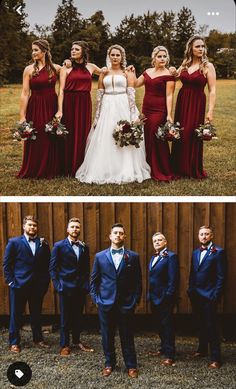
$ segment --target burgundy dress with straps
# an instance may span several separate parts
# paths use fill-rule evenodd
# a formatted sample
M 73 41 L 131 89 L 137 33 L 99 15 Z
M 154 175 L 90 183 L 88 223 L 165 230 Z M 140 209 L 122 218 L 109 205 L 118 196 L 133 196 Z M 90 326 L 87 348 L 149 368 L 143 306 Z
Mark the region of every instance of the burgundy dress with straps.
M 30 140 L 24 141 L 24 149 L 22 166 L 17 176 L 20 178 L 45 178 L 49 179 L 61 174 L 60 173 L 60 166 L 59 141 L 56 136 L 51 136 L 45 132 L 45 126 L 54 116 L 57 111 L 57 96 L 55 90 L 55 86 L 57 78 L 54 73 L 50 80 L 48 72 L 44 66 L 39 72 L 38 75 L 32 76 L 30 83 L 31 94 L 28 102 L 26 116 L 26 121 L 33 121 L 33 126 L 37 131 L 36 140 Z
M 187 70 L 183 70 L 180 75 L 180 80 L 182 81 L 183 85 L 179 92 L 176 103 L 175 120 L 180 122 L 181 127 L 185 127 L 181 134 L 181 141 L 173 144 L 171 156 L 172 166 L 175 173 L 181 176 L 200 179 L 206 177 L 206 173 L 203 168 L 203 141 L 196 136 L 195 130 L 200 124 L 204 124 L 206 101 L 204 90 L 207 80 L 205 76 L 198 70 L 190 74 L 189 74 Z
M 92 110 L 91 95 L 90 95 L 92 83 L 92 76 L 86 67 L 83 65 L 78 65 L 71 70 L 67 77 L 64 91 L 63 112 L 62 122 L 64 123 L 69 132 L 65 139 L 64 148 L 64 174 L 70 176 L 75 176 L 76 171 L 82 163 L 84 159 L 85 150 L 87 137 L 91 127 L 91 120 Z

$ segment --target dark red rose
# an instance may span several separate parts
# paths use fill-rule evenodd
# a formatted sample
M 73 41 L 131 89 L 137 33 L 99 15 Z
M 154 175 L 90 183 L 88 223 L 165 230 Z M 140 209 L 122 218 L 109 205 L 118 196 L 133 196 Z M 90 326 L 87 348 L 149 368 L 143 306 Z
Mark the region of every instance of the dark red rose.
M 131 128 L 129 124 L 128 123 L 124 125 L 123 128 L 123 132 L 126 133 L 130 132 L 130 128 Z

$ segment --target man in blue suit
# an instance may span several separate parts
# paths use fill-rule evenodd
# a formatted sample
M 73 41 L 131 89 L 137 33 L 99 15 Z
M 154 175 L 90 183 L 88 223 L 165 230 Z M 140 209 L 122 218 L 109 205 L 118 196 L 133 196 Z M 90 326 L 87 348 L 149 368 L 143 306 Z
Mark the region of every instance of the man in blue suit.
M 123 357 L 128 373 L 129 377 L 135 378 L 138 376 L 133 327 L 135 306 L 139 303 L 141 296 L 142 286 L 140 262 L 138 254 L 125 248 L 124 244 L 126 236 L 123 224 L 117 223 L 111 227 L 110 237 L 111 247 L 96 254 L 91 276 L 90 291 L 93 302 L 98 306 L 98 310 L 102 337 L 102 342 L 105 358 L 105 367 L 103 370 L 103 376 L 107 377 L 111 374 L 116 365 L 116 361 L 114 341 L 116 329 L 118 325 Z
M 154 322 L 158 330 L 161 341 L 161 346 L 159 351 L 150 354 L 159 356 L 164 354 L 164 358 L 161 363 L 164 365 L 169 366 L 173 365 L 175 356 L 175 336 L 173 320 L 173 312 L 177 291 L 179 276 L 179 270 L 178 259 L 176 254 L 167 249 L 167 241 L 165 237 L 161 232 L 157 232 L 152 236 L 152 240 L 155 253 L 150 260 L 148 272 L 149 280 L 149 288 L 148 299 L 151 303 L 151 310 L 154 318 Z
M 226 258 L 224 249 L 218 246 L 213 243 L 213 229 L 209 225 L 200 227 L 198 236 L 201 246 L 193 251 L 192 258 L 188 292 L 194 311 L 199 319 L 199 344 L 197 352 L 193 356 L 197 358 L 205 356 L 208 354 L 208 342 L 210 346 L 211 363 L 207 367 L 215 369 L 220 368 L 221 364 L 220 338 L 218 330 L 217 319 L 217 304 L 222 294 L 226 272 Z
M 9 336 L 10 350 L 17 353 L 20 352 L 20 330 L 22 317 L 27 301 L 29 306 L 30 320 L 34 343 L 42 347 L 49 347 L 43 341 L 41 325 L 41 314 L 43 299 L 48 289 L 50 278 L 48 269 L 50 256 L 50 249 L 47 241 L 43 238 L 37 236 L 38 225 L 37 221 L 32 215 L 24 217 L 23 224 L 24 235 L 10 239 L 6 247 L 3 264 L 5 280 L 9 286 L 10 304 L 10 317 Z
M 51 278 L 55 288 L 59 294 L 60 312 L 60 356 L 67 356 L 71 353 L 70 346 L 70 329 L 72 333 L 72 342 L 81 351 L 93 352 L 94 350 L 85 344 L 81 343 L 80 336 L 82 329 L 82 317 L 86 299 L 89 289 L 89 250 L 87 245 L 78 239 L 80 234 L 80 228 L 81 226 L 79 218 L 71 218 L 68 223 L 67 231 L 68 235 L 66 239 L 56 242 L 52 251 L 49 269 Z

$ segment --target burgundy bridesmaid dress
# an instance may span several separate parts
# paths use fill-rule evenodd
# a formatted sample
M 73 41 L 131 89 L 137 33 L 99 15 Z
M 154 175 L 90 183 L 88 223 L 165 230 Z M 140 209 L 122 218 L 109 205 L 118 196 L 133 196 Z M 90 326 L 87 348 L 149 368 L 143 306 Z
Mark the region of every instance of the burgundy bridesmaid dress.
M 157 131 L 158 126 L 164 124 L 166 121 L 167 112 L 166 103 L 166 81 L 175 81 L 175 78 L 167 75 L 159 76 L 152 78 L 145 71 L 143 74 L 144 78 L 145 90 L 142 111 L 147 119 L 144 128 L 145 142 L 147 161 L 151 168 L 151 177 L 156 180 L 161 181 L 169 181 L 176 178 L 172 170 L 170 162 L 170 153 L 168 141 L 158 140 L 155 135 Z
M 203 168 L 203 141 L 196 137 L 195 130 L 200 124 L 204 124 L 206 98 L 204 90 L 207 80 L 205 76 L 198 70 L 190 74 L 185 70 L 181 72 L 180 78 L 183 84 L 182 88 L 180 90 L 177 98 L 175 114 L 175 121 L 179 121 L 181 126 L 185 128 L 181 133 L 181 141 L 173 144 L 171 156 L 172 167 L 175 173 L 181 176 L 201 179 L 206 177 L 207 175 Z
M 57 111 L 57 96 L 55 90 L 55 85 L 57 78 L 55 74 L 49 80 L 49 74 L 45 67 L 40 70 L 38 75 L 31 77 L 30 84 L 31 94 L 28 102 L 26 116 L 26 121 L 33 121 L 33 126 L 37 131 L 36 140 L 30 140 L 24 141 L 24 149 L 22 166 L 17 176 L 20 178 L 45 178 L 49 179 L 61 174 L 60 173 L 60 157 L 58 143 L 58 139 L 53 136 L 51 136 L 45 132 L 45 124 L 51 120 Z
M 70 176 L 75 176 L 76 171 L 82 163 L 84 159 L 85 150 L 87 137 L 91 127 L 91 119 L 92 111 L 91 94 L 90 96 L 92 81 L 92 77 L 90 73 L 84 65 L 78 65 L 70 71 L 67 77 L 64 91 L 63 112 L 63 116 L 62 121 L 70 132 L 65 139 L 64 148 L 64 174 Z

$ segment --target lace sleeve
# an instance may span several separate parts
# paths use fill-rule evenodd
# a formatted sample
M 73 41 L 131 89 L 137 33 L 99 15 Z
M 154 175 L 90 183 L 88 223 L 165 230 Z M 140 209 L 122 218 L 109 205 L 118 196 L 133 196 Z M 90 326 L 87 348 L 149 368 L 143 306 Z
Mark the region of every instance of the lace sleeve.
M 104 89 L 99 89 L 97 90 L 96 105 L 96 111 L 94 120 L 93 124 L 93 128 L 95 128 L 97 124 L 100 114 L 102 103 L 102 101 L 104 93 Z
M 129 103 L 130 111 L 130 117 L 131 121 L 134 121 L 136 118 L 136 113 L 135 96 L 135 89 L 132 87 L 128 87 L 127 90 L 128 99 Z

